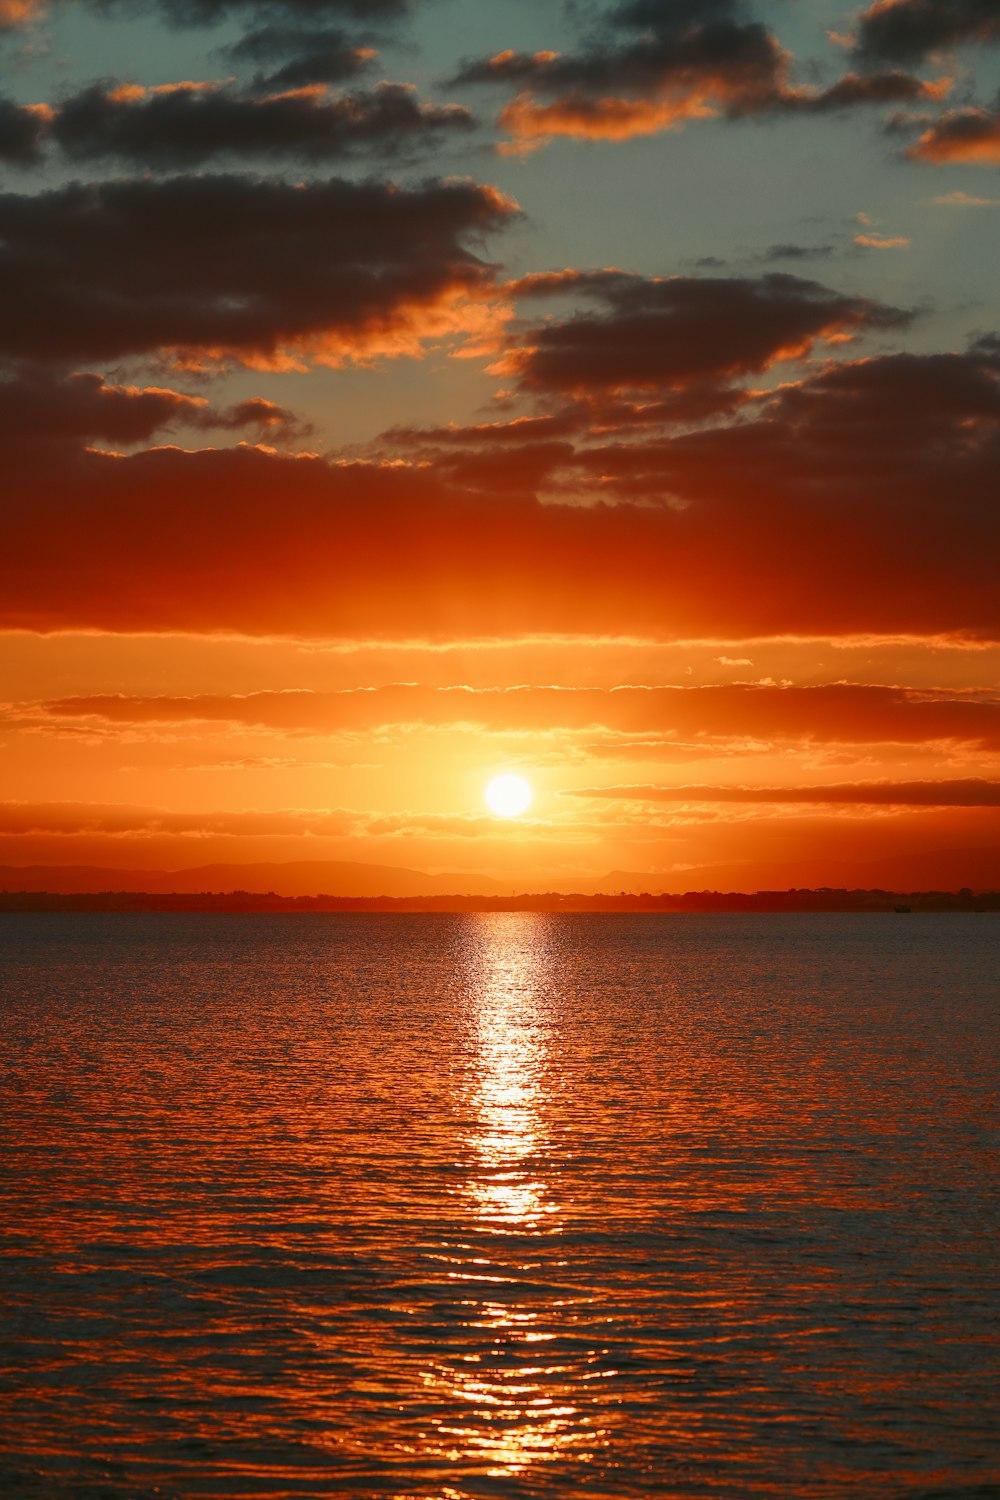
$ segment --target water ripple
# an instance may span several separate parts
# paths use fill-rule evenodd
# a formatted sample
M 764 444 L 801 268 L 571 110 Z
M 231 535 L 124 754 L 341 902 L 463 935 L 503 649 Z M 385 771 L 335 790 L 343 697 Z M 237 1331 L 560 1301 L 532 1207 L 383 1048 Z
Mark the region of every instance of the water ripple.
M 0 935 L 0 1013 L 4 1066 L 3 1372 L 0 1376 L 0 1492 L 17 1500 L 370 1495 L 375 1500 L 470 1500 L 482 1496 L 892 1497 L 979 1500 L 1000 1494 L 997 1232 L 997 1070 L 1000 1036 L 997 925 L 988 917 L 559 917 L 523 916 L 7 917 Z

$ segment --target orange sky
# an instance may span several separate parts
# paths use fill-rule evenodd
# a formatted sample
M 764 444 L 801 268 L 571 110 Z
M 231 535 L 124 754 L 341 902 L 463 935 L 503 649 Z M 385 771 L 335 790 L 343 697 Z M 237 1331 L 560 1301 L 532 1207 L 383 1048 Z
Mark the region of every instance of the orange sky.
M 1 100 L 0 427 L 7 486 L 0 570 L 0 863 L 173 869 L 213 862 L 351 860 L 490 879 L 518 889 L 595 889 L 614 871 L 619 886 L 1000 885 L 1000 354 L 995 284 L 998 47 L 996 8 L 974 4 L 933 15 L 915 0 L 791 16 L 779 3 L 606 3 L 585 27 L 570 7 L 531 15 L 512 0 L 488 9 L 329 0 L 337 37 L 265 26 L 257 0 L 234 0 L 225 12 L 152 0 L 127 18 L 80 0 L 60 11 L 15 6 L 2 13 L 12 88 Z M 485 783 L 504 770 L 526 776 L 536 796 L 523 818 L 498 820 L 484 804 Z

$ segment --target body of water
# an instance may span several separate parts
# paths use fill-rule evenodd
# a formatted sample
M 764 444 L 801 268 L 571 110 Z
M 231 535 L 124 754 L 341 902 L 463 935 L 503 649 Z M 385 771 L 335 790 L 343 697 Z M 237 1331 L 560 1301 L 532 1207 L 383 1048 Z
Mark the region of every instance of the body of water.
M 28 915 L 0 918 L 3 1175 L 0 1492 L 4 1497 L 369 1497 L 428 1500 L 489 1496 L 859 1497 L 1000 1494 L 999 1201 L 1000 926 L 994 916 L 282 915 Z

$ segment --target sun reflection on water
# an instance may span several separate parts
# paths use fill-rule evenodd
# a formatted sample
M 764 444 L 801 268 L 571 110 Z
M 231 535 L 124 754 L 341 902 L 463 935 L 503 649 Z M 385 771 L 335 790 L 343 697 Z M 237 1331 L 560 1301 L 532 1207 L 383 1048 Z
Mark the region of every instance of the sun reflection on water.
M 550 1278 L 562 1262 L 550 1252 L 562 1219 L 556 1191 L 557 1147 L 546 1124 L 547 1089 L 551 1086 L 551 1060 L 547 1043 L 549 962 L 545 918 L 532 925 L 488 917 L 473 929 L 474 949 L 468 977 L 470 1068 L 468 1091 L 469 1121 L 465 1144 L 468 1169 L 462 1192 L 469 1211 L 469 1245 L 453 1259 L 449 1276 L 469 1290 L 462 1302 L 470 1352 L 427 1374 L 427 1384 L 445 1396 L 452 1413 L 437 1424 L 438 1453 L 459 1467 L 501 1480 L 523 1480 L 530 1469 L 555 1463 L 588 1464 L 607 1443 L 606 1433 L 588 1410 L 587 1383 L 611 1372 L 594 1368 L 599 1352 L 576 1343 L 570 1304 L 590 1299 L 562 1296 Z M 539 1254 L 539 1239 L 547 1244 L 544 1259 Z
M 526 959 L 518 952 L 519 964 L 503 961 L 493 982 L 482 994 L 476 1030 L 478 1044 L 476 1089 L 471 1097 L 476 1119 L 470 1138 L 480 1169 L 469 1178 L 468 1187 L 481 1225 L 519 1233 L 539 1229 L 556 1208 L 548 1198 L 544 1166 L 545 1148 L 540 1111 L 546 1057 L 533 1013 L 535 998 L 525 983 Z
M 521 926 L 492 922 L 476 926 L 478 945 L 470 973 L 471 1036 L 474 1064 L 470 1102 L 473 1117 L 468 1139 L 475 1168 L 468 1176 L 467 1189 L 479 1226 L 494 1232 L 523 1234 L 540 1231 L 557 1210 L 550 1196 L 551 1143 L 547 1140 L 543 1116 L 544 1092 L 549 1059 L 545 1033 L 546 969 L 545 923 Z

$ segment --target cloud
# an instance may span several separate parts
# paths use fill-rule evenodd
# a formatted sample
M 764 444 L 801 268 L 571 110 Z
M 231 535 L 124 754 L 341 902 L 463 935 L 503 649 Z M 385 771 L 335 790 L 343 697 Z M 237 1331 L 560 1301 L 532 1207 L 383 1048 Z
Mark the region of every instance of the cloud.
M 323 19 L 341 20 L 346 25 L 362 28 L 366 35 L 409 14 L 413 8 L 413 0 L 322 0 L 318 6 L 316 0 L 84 0 L 88 7 L 101 15 L 137 16 L 158 14 L 175 27 L 212 26 L 230 17 L 241 18 L 248 15 L 259 24 L 279 26 L 297 22 L 304 26 L 321 10 Z M 46 8 L 45 0 L 0 0 L 0 33 L 28 25 L 42 16 Z
M 576 291 L 595 297 L 605 310 L 596 314 L 579 313 L 567 320 L 545 322 L 527 331 L 522 346 L 511 349 L 497 367 L 502 374 L 515 374 L 528 389 L 569 391 L 614 390 L 676 386 L 763 370 L 777 362 L 806 354 L 818 339 L 847 335 L 865 328 L 890 328 L 904 325 L 908 315 L 868 300 L 835 293 L 819 283 L 776 272 L 757 278 L 675 277 L 656 281 L 611 271 L 600 273 L 567 272 L 525 278 L 511 289 L 521 297 Z
M 594 100 L 580 94 L 566 96 L 550 104 L 539 104 L 530 95 L 522 94 L 500 112 L 499 123 L 512 137 L 523 142 L 545 142 L 556 136 L 580 139 L 621 141 L 654 134 L 695 118 L 704 117 L 712 112 L 698 96 L 656 101 L 609 98 Z
M 902 561 L 909 549 L 913 520 L 919 515 L 928 523 L 945 496 L 959 492 L 964 524 L 982 525 L 989 513 L 990 473 L 996 463 L 1000 436 L 1000 360 L 993 340 L 980 340 L 967 354 L 895 355 L 837 363 L 759 395 L 744 407 L 744 420 L 644 442 L 599 442 L 578 451 L 578 464 L 602 476 L 602 493 L 652 500 L 660 492 L 707 504 L 732 527 L 741 513 L 757 528 L 777 503 L 787 525 L 796 517 L 815 520 L 830 506 L 839 505 L 846 525 L 855 505 L 867 511 L 866 536 L 872 541 L 882 525 L 896 527 L 896 554 Z M 740 500 L 722 501 L 720 491 L 728 487 Z M 893 571 L 886 556 L 882 561 L 890 578 Z
M 1000 420 L 1000 354 L 989 338 L 975 343 L 967 353 L 916 354 L 898 353 L 830 365 L 797 383 L 788 383 L 768 399 L 772 414 L 792 420 L 804 440 L 813 437 L 851 439 L 856 454 L 864 450 L 870 458 L 889 456 L 905 422 L 923 424 L 927 445 L 940 451 L 955 441 L 955 459 L 971 455 L 978 434 L 989 446 L 993 429 Z M 969 436 L 964 455 L 956 442 L 964 431 Z
M 750 324 L 691 318 L 683 280 L 677 341 L 669 331 L 673 306 L 638 297 L 658 339 L 636 317 L 635 347 L 618 305 L 607 313 L 615 337 L 582 316 L 593 381 L 691 381 L 693 428 L 674 422 L 672 392 L 656 385 L 628 400 L 599 386 L 569 401 L 557 382 L 580 377 L 569 360 L 537 383 L 538 417 L 389 432 L 365 459 L 294 457 L 251 447 L 189 452 L 164 447 L 121 458 L 68 443 L 66 433 L 99 437 L 116 411 L 131 437 L 158 422 L 199 416 L 179 393 L 106 389 L 96 377 L 53 390 L 52 439 L 5 445 L 7 479 L 19 499 L 9 510 L 0 560 L 0 623 L 10 628 L 228 631 L 325 639 L 441 639 L 568 634 L 731 640 L 778 635 L 949 634 L 1000 640 L 1000 601 L 994 576 L 1000 529 L 995 500 L 1000 458 L 1000 341 L 984 338 L 964 354 L 886 355 L 807 367 L 772 390 L 745 390 L 724 410 L 725 386 L 700 379 L 705 363 L 742 368 L 777 356 L 778 339 L 802 339 L 831 317 L 864 318 L 865 308 L 791 279 L 791 296 L 750 301 Z M 44 423 L 44 389 L 31 420 Z M 59 417 L 70 398 L 85 410 Z
M 19 166 L 27 166 L 38 160 L 42 141 L 48 127 L 49 111 L 43 106 L 21 106 L 3 96 L 0 96 L 0 160 Z
M 766 249 L 761 255 L 761 259 L 767 261 L 799 260 L 830 257 L 833 253 L 832 245 L 804 246 L 789 242 L 777 242 Z
M 790 81 L 792 58 L 765 26 L 749 18 L 744 5 L 719 3 L 709 6 L 634 4 L 617 5 L 604 15 L 603 30 L 576 53 L 503 51 L 491 57 L 465 61 L 452 82 L 456 84 L 508 84 L 520 91 L 501 113 L 500 123 L 514 139 L 529 146 L 557 136 L 606 140 L 625 140 L 677 127 L 692 119 L 721 115 L 731 118 L 804 110 L 818 112 L 938 96 L 938 88 L 899 71 L 877 74 L 849 74 L 823 90 L 794 87 Z
M 42 0 L 0 0 L 0 35 L 7 31 L 30 23 L 40 12 L 42 8 Z
M 334 28 L 319 28 L 286 22 L 261 25 L 249 31 L 236 43 L 222 50 L 222 56 L 238 67 L 248 62 L 260 65 L 280 64 L 257 74 L 256 86 L 272 90 L 297 88 L 316 83 L 340 83 L 356 77 L 369 68 L 377 54 L 371 47 L 361 46 L 344 31 Z
M 886 236 L 875 234 L 856 234 L 853 241 L 861 247 L 873 249 L 897 249 L 908 248 L 911 242 L 906 236 Z
M 989 110 L 971 107 L 946 113 L 920 136 L 919 140 L 904 153 L 908 159 L 936 164 L 964 163 L 1000 166 L 1000 109 Z
M 53 113 L 47 132 L 72 161 L 111 158 L 158 169 L 188 169 L 220 156 L 261 158 L 290 157 L 314 161 L 331 160 L 364 149 L 396 150 L 437 143 L 445 132 L 468 131 L 474 123 L 469 111 L 457 105 L 422 105 L 412 87 L 382 82 L 374 91 L 330 96 L 321 85 L 275 95 L 247 95 L 230 85 L 183 83 L 153 89 L 123 88 L 97 83 L 64 101 Z
M 407 15 L 413 9 L 413 0 L 89 0 L 97 9 L 141 13 L 159 12 L 175 26 L 213 25 L 228 17 L 238 18 L 248 13 L 255 18 L 263 17 L 275 24 L 286 24 L 291 16 L 304 25 L 319 15 L 324 21 L 338 20 L 367 30 Z
M 194 837 L 225 836 L 310 835 L 340 836 L 357 831 L 357 815 L 341 810 L 317 809 L 190 813 L 138 806 L 76 802 L 25 803 L 8 801 L 0 804 L 0 836 L 48 834 L 66 835 L 155 836 L 163 834 Z
M 399 725 L 474 725 L 485 730 L 524 733 L 546 732 L 558 728 L 591 732 L 600 729 L 622 736 L 676 736 L 688 750 L 694 741 L 709 753 L 715 741 L 740 740 L 919 744 L 948 741 L 991 749 L 1000 748 L 1000 699 L 955 692 L 919 692 L 891 686 L 838 683 L 807 687 L 736 683 L 694 687 L 644 686 L 569 689 L 542 685 L 507 688 L 429 687 L 411 683 L 328 693 L 297 691 L 140 698 L 126 695 L 76 696 L 17 711 L 60 719 L 90 719 L 127 726 L 161 724 L 236 724 L 286 733 L 320 735 L 372 730 Z M 637 758 L 641 758 L 641 744 L 633 743 Z
M 946 78 L 933 82 L 923 81 L 905 72 L 894 70 L 881 73 L 851 73 L 844 75 L 827 89 L 815 92 L 798 89 L 781 101 L 786 109 L 823 113 L 864 105 L 877 105 L 920 101 L 937 101 L 950 90 L 952 79 Z
M 373 763 L 345 760 L 308 760 L 285 756 L 241 756 L 234 758 L 223 758 L 193 763 L 182 763 L 178 769 L 227 773 L 238 771 L 258 771 L 273 772 L 293 770 L 297 772 L 307 770 L 339 771 L 346 767 L 368 767 Z
M 198 429 L 214 428 L 232 431 L 246 428 L 287 435 L 298 427 L 288 410 L 262 398 L 251 398 L 222 410 L 205 398 L 158 387 L 141 387 L 109 384 L 98 373 L 80 372 L 62 375 L 28 367 L 0 373 L 0 438 L 9 462 L 14 462 L 15 454 L 27 452 L 29 460 L 39 444 L 45 453 L 67 447 L 71 450 L 88 441 L 98 440 L 127 445 L 146 442 L 156 433 L 181 425 Z
M 961 190 L 957 190 L 950 193 L 936 197 L 930 201 L 936 205 L 941 206 L 970 207 L 980 207 L 987 206 L 996 207 L 1000 206 L 1000 198 L 987 198 L 971 195 Z
M 723 91 L 705 86 L 703 90 L 692 89 L 653 99 L 608 97 L 594 98 L 578 91 L 540 105 L 529 93 L 522 93 L 501 111 L 499 124 L 517 141 L 542 143 L 556 136 L 580 139 L 622 141 L 674 129 L 691 120 L 715 116 L 715 99 Z M 824 91 L 812 91 L 780 87 L 744 100 L 731 99 L 727 113 L 735 117 L 781 111 L 826 113 L 862 105 L 939 99 L 942 86 L 923 82 L 901 72 L 878 75 L 847 75 Z
M 494 189 L 469 182 L 430 182 L 415 188 L 337 180 L 296 185 L 225 174 L 72 185 L 32 195 L 0 194 L 0 236 L 6 248 L 0 264 L 0 292 L 9 310 L 0 332 L 0 355 L 63 361 L 100 360 L 173 349 L 202 359 L 225 358 L 264 363 L 312 356 L 331 363 L 376 352 L 414 352 L 421 340 L 483 316 L 476 304 L 491 287 L 492 269 L 466 248 L 466 240 L 500 227 L 515 215 L 516 206 Z
M 732 415 L 752 399 L 750 393 L 721 381 L 697 380 L 692 385 L 649 395 L 640 391 L 633 398 L 599 390 L 577 391 L 572 399 L 558 402 L 551 414 L 485 423 L 431 428 L 401 427 L 388 430 L 372 447 L 379 455 L 406 453 L 410 462 L 427 466 L 449 484 L 503 495 L 516 486 L 531 493 L 559 487 L 559 472 L 565 470 L 565 485 L 571 488 L 586 461 L 584 443 L 597 432 L 606 440 L 616 433 L 634 434 L 695 425 Z
M 563 795 L 600 799 L 622 799 L 639 802 L 786 804 L 816 804 L 905 807 L 1000 807 L 1000 782 L 971 778 L 960 780 L 860 783 L 844 783 L 814 786 L 780 787 L 717 786 L 695 785 L 671 787 L 650 785 L 616 786 L 573 789 Z
M 679 110 L 706 112 L 720 106 L 735 112 L 751 112 L 779 94 L 789 59 L 766 27 L 719 18 L 702 23 L 688 16 L 679 26 L 664 8 L 652 26 L 630 36 L 633 24 L 619 24 L 615 31 L 627 33 L 574 54 L 503 52 L 487 59 L 465 63 L 454 79 L 455 83 L 516 83 L 565 100 L 598 102 L 620 97 L 671 102 Z
M 859 18 L 855 47 L 856 54 L 866 62 L 919 62 L 930 52 L 961 44 L 999 42 L 1000 38 L 1000 13 L 994 0 L 875 0 Z

